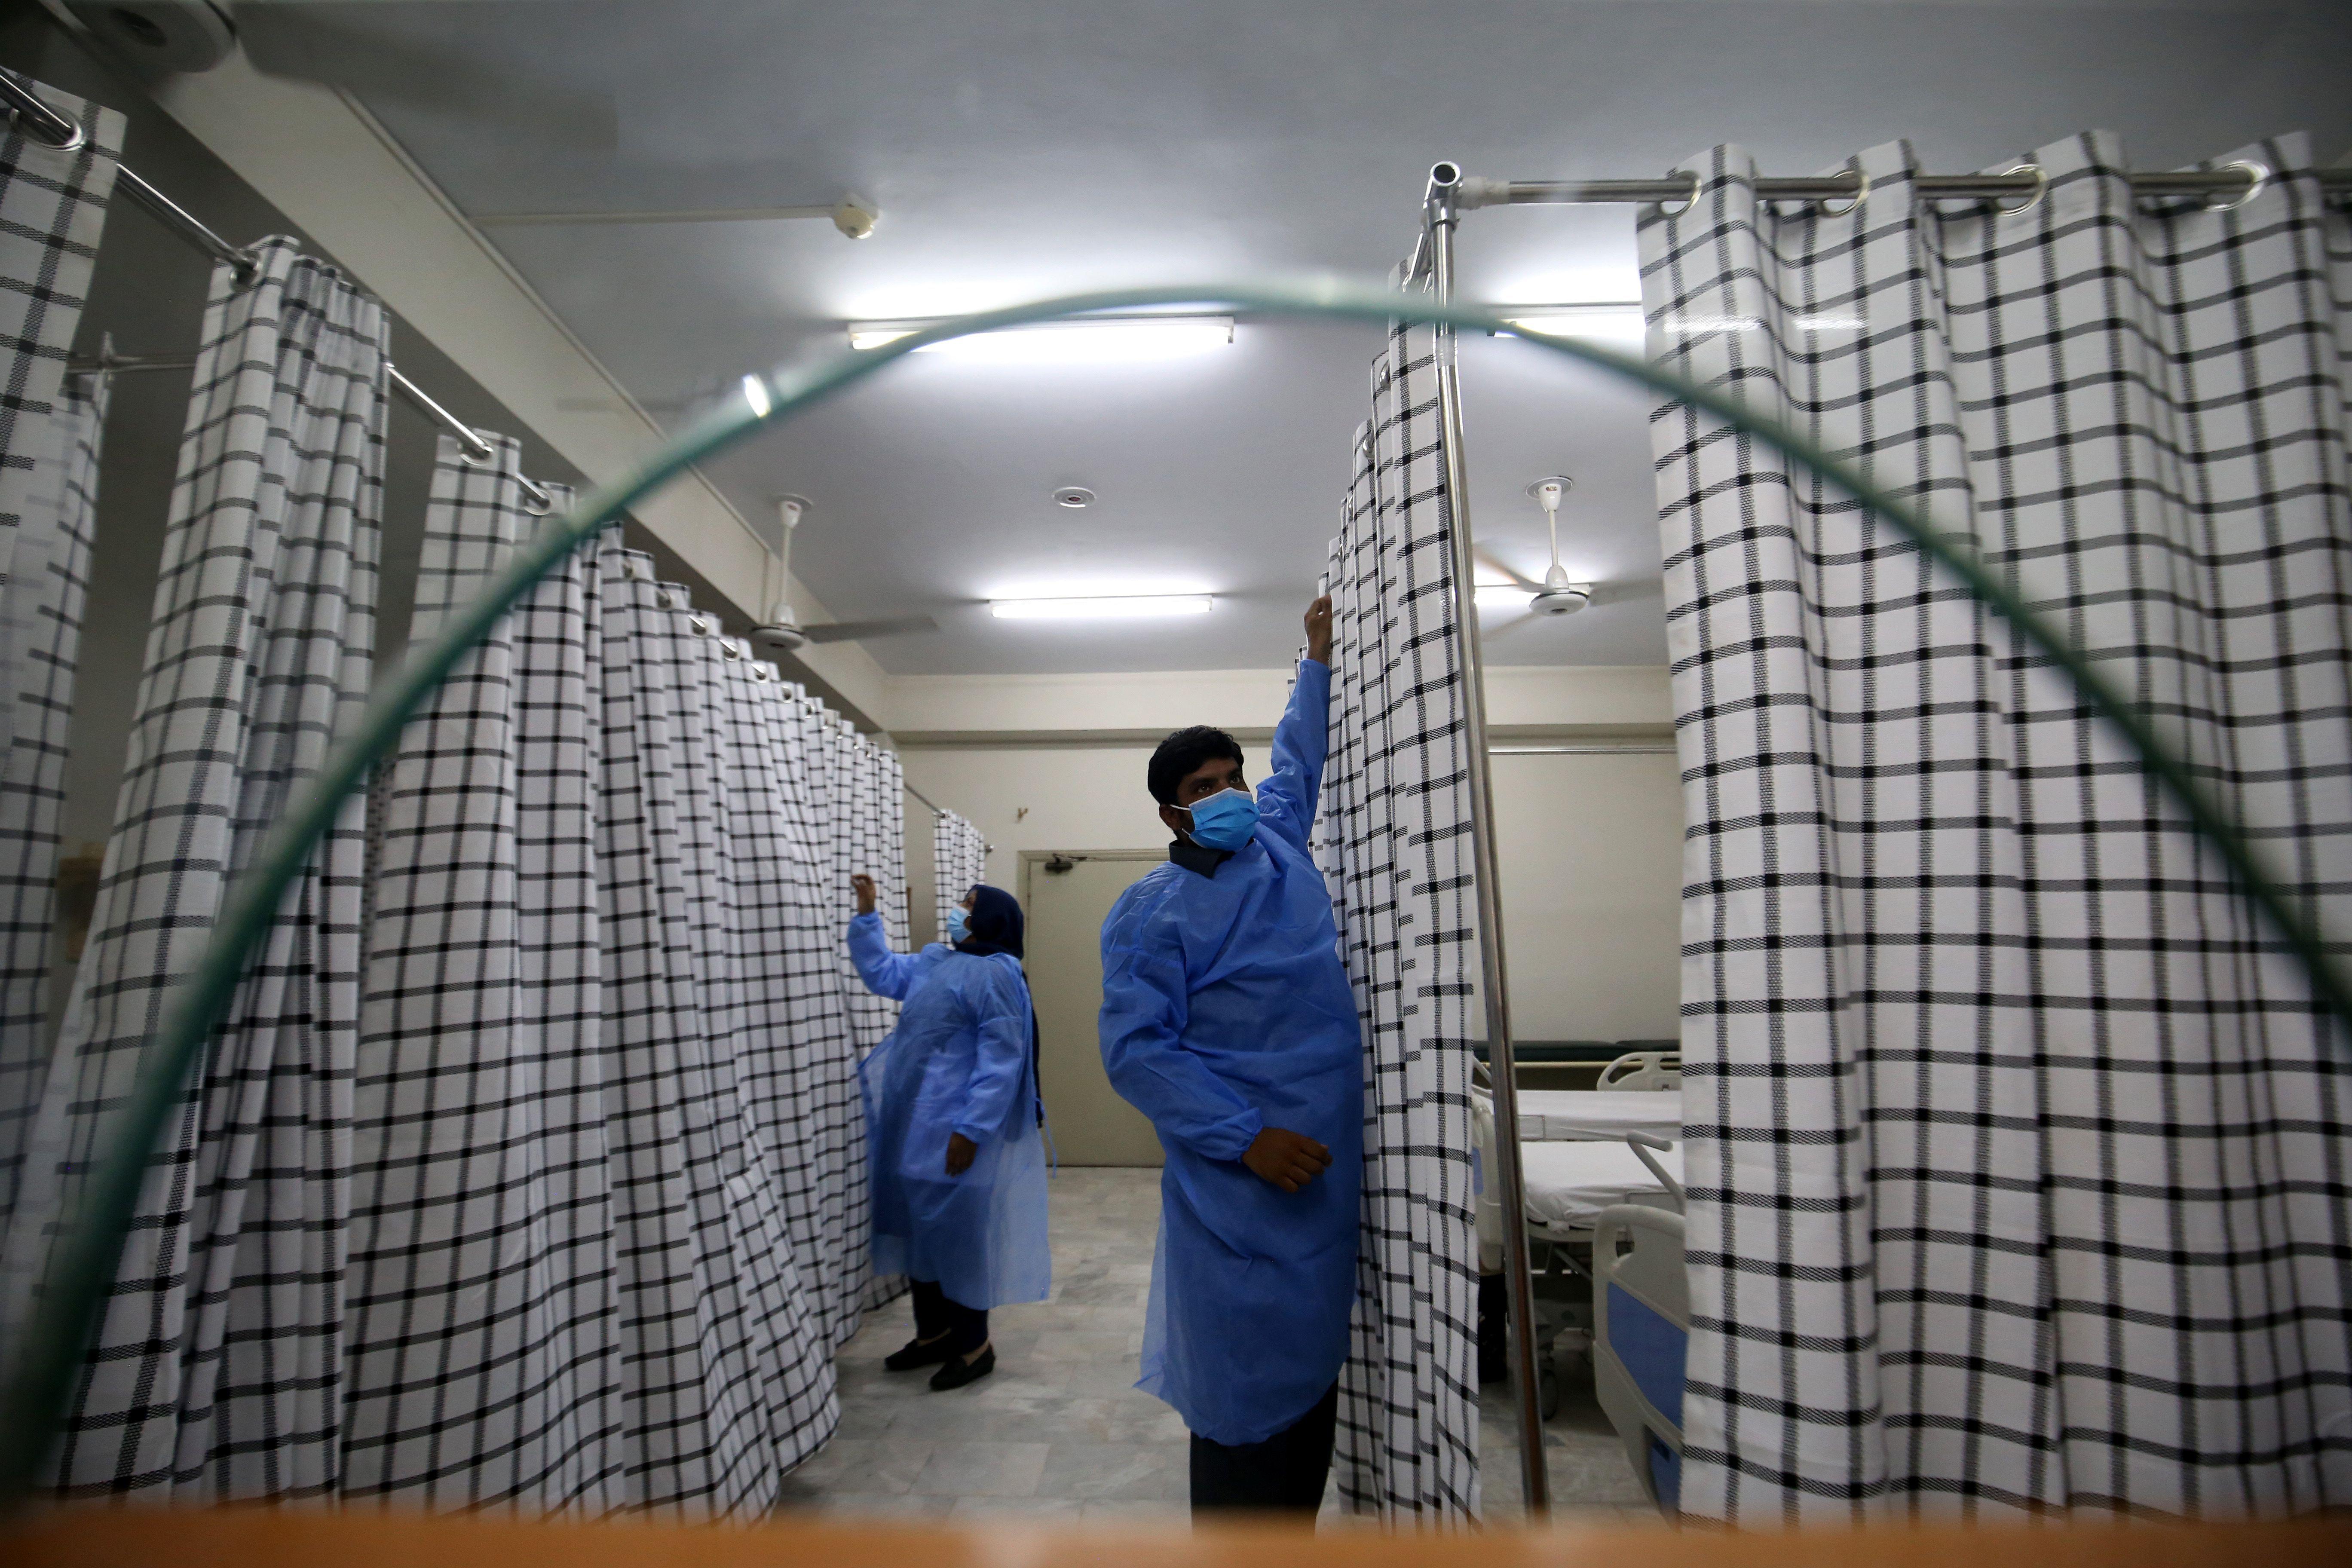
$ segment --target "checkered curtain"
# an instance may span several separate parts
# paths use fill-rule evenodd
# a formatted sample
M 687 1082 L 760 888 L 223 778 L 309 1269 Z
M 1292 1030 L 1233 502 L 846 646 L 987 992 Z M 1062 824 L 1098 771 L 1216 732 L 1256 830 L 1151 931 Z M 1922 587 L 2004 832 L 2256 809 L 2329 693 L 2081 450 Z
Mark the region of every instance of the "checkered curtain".
M 428 698 L 383 770 L 367 978 L 355 1088 L 342 1492 L 443 1508 L 518 1503 L 538 1511 L 605 1512 L 624 1502 L 612 1144 L 607 1135 L 608 1062 L 601 1025 L 600 911 L 594 849 L 595 673 L 590 630 L 601 618 L 595 563 L 573 557 L 541 583 Z M 444 436 L 426 515 L 410 645 L 422 647 L 536 527 L 520 489 L 518 443 L 494 437 L 495 458 L 477 463 Z
M 903 759 L 896 751 L 883 752 L 884 775 L 879 787 L 884 794 L 884 863 L 887 870 L 889 890 L 877 901 L 894 951 L 906 952 L 911 949 L 911 891 L 907 863 L 906 786 Z M 898 1012 L 895 1003 L 891 1015 L 894 1026 Z
M 2215 1515 L 2352 1503 L 2352 1152 L 2343 1039 L 2215 858 L 2064 682 L 1907 543 L 1770 449 L 1682 405 L 1654 418 L 1686 815 L 1684 1060 L 1692 1301 L 1683 1509 L 1743 1523 L 1915 1510 L 1996 1516 L 2056 1508 Z M 2352 247 L 2298 137 L 2247 150 L 2276 177 L 2236 211 L 2135 202 L 2116 141 L 2090 133 L 2038 151 L 2047 197 L 2015 216 L 1916 201 L 1907 147 L 1861 153 L 1869 195 L 1848 214 L 1759 205 L 1748 155 L 1727 146 L 1691 162 L 1705 187 L 1690 211 L 1641 223 L 1645 301 L 1662 363 L 1738 395 L 1922 503 L 2095 657 L 2248 831 L 2273 875 L 2346 950 L 2352 907 L 2352 539 L 2344 374 Z
M 979 827 L 956 813 L 937 809 L 934 817 L 934 856 L 935 907 L 940 923 L 937 941 L 947 942 L 946 912 L 961 904 L 972 887 L 986 880 L 988 847 Z
M 866 1280 L 862 1132 L 837 973 L 830 846 L 810 826 L 837 806 L 808 743 L 832 744 L 835 722 L 631 552 L 610 547 L 547 579 L 413 721 L 385 797 L 374 972 L 361 1095 L 362 1190 L 354 1308 L 350 1491 L 449 1506 L 499 1502 L 590 1513 L 642 1506 L 688 1517 L 757 1512 L 838 1422 L 829 1351 L 856 1331 Z M 511 442 L 480 467 L 445 444 L 420 584 L 419 640 L 528 532 Z
M 775 1110 L 778 1130 L 770 1137 L 780 1177 L 792 1195 L 787 1205 L 818 1336 L 828 1345 L 846 1342 L 859 1325 L 867 1279 L 863 1111 L 856 1086 L 849 1002 L 835 959 L 845 914 L 832 878 L 833 854 L 822 826 L 841 815 L 838 795 L 811 791 L 812 775 L 831 779 L 831 769 L 811 766 L 810 741 L 824 741 L 832 728 L 827 711 L 767 665 L 750 660 L 748 647 L 734 644 L 744 655 L 735 680 L 740 702 L 767 740 L 757 760 L 764 809 L 772 809 L 780 851 L 769 868 L 778 880 L 776 915 L 756 970 L 769 987 L 772 1011 L 757 1027 L 747 1058 L 772 1084 L 758 1098 Z
M 387 315 L 336 270 L 275 239 L 256 247 L 250 285 L 217 269 L 207 308 L 123 780 L 95 912 L 42 1113 L 40 1174 L 53 1180 L 86 1168 L 174 984 L 205 947 L 226 885 L 363 700 L 372 673 Z M 156 1157 L 68 1422 L 57 1477 L 67 1493 L 219 1499 L 320 1496 L 337 1483 L 352 1069 L 359 1026 L 363 819 L 354 797 L 288 895 Z
M 19 1171 L 51 1059 L 49 1016 L 56 952 L 52 945 L 68 742 L 92 540 L 108 386 L 99 378 L 73 378 L 64 384 L 37 424 L 40 444 L 16 518 L 10 574 L 0 586 L 0 706 L 11 710 L 5 743 L 0 745 L 0 1237 L 11 1231 Z M 36 1226 L 46 1216 L 26 1214 Z
M 608 1102 L 622 1345 L 623 1462 L 629 1505 L 675 1517 L 756 1513 L 772 1503 L 778 1477 L 827 1437 L 838 1419 L 830 1366 L 815 1331 L 775 1167 L 802 1152 L 770 1151 L 761 1134 L 759 1074 L 742 1030 L 744 956 L 731 950 L 726 922 L 740 897 L 717 840 L 729 780 L 719 715 L 726 679 L 714 622 L 694 613 L 682 588 L 654 582 L 648 557 L 611 550 L 600 556 L 602 742 L 596 846 L 603 912 L 603 1009 L 619 1094 Z
M 812 1092 L 824 1136 L 812 1148 L 828 1254 L 837 1264 L 828 1279 L 840 1293 L 834 1302 L 838 1340 L 853 1334 L 861 1312 L 877 1302 L 866 1290 L 869 1233 L 862 1096 L 856 1080 L 856 997 L 864 988 L 845 962 L 845 926 L 856 910 L 850 879 L 856 866 L 855 780 L 850 753 L 855 729 L 795 686 L 789 715 L 796 726 L 803 774 L 813 786 L 810 808 L 812 865 L 818 884 L 815 918 L 821 922 L 819 973 L 811 980 L 825 997 L 831 1022 L 825 1050 L 812 1060 Z
M 850 783 L 846 794 L 854 813 L 855 840 L 850 858 L 853 870 L 873 876 L 877 885 L 877 907 L 896 951 L 906 951 L 908 923 L 903 833 L 903 768 L 897 755 L 854 733 L 847 748 Z M 845 921 L 842 960 L 854 1037 L 861 1054 L 879 1045 L 896 1025 L 900 1004 L 872 993 L 858 980 L 846 954 Z
M 1373 418 L 1357 447 L 1355 472 L 1328 570 L 1335 622 L 1331 736 L 1315 847 L 1331 889 L 1344 957 L 1364 1025 L 1368 1055 L 1360 1281 L 1349 1361 L 1340 1378 L 1339 1481 L 1350 1509 L 1388 1518 L 1461 1519 L 1479 1511 L 1475 1346 L 1477 1263 L 1471 1163 L 1472 988 L 1477 962 L 1465 706 L 1431 330 L 1398 327 L 1372 375 Z
M 47 1024 L 58 815 L 89 542 L 105 389 L 66 381 L 66 358 L 79 321 L 115 173 L 124 122 L 120 113 L 27 83 L 86 132 L 82 146 L 65 152 L 33 141 L 14 120 L 0 126 L 0 1238 L 9 1231 L 26 1135 L 46 1079 L 49 1057 Z

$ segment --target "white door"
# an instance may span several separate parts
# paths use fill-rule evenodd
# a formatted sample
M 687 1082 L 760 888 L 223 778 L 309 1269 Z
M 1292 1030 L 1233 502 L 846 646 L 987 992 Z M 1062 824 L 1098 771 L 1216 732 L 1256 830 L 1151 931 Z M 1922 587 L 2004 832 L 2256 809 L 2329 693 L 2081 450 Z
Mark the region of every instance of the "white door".
M 1024 855 L 1027 911 L 1026 967 L 1040 1028 L 1040 1082 L 1055 1148 L 1062 1163 L 1076 1166 L 1159 1167 L 1163 1152 L 1149 1121 L 1117 1095 L 1101 1067 L 1098 1038 L 1101 980 L 1099 948 L 1101 926 L 1118 895 L 1166 858 L 1162 852 L 1135 851 L 1046 855 L 1032 851 Z

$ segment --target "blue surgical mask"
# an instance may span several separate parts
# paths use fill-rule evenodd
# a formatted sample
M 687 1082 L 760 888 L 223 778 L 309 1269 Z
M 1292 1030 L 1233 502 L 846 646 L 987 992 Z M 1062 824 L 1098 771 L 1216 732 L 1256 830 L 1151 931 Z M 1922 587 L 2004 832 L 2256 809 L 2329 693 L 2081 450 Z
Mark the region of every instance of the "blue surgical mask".
M 1230 852 L 1237 851 L 1251 841 L 1259 819 L 1259 809 L 1254 796 L 1246 791 L 1230 788 L 1197 802 L 1190 808 L 1192 840 L 1208 848 Z
M 961 943 L 970 934 L 966 911 L 960 907 L 951 907 L 946 917 L 946 924 L 950 942 L 954 943 Z

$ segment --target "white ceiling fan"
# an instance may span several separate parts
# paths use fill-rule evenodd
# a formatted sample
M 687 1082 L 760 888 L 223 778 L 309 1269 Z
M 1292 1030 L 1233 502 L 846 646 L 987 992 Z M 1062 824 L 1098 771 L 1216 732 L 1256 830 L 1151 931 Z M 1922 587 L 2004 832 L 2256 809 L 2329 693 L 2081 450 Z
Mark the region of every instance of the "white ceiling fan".
M 777 500 L 782 531 L 781 549 L 772 559 L 772 590 L 764 595 L 767 606 L 765 620 L 750 631 L 751 641 L 763 648 L 789 653 L 813 644 L 866 639 L 938 629 L 935 618 L 924 615 L 821 624 L 803 627 L 795 620 L 789 604 L 791 548 L 793 535 L 810 506 L 803 497 L 785 496 Z
M 1549 476 L 1529 483 L 1526 491 L 1545 510 L 1551 552 L 1549 565 L 1541 581 L 1533 580 L 1484 552 L 1479 552 L 1479 563 L 1528 594 L 1527 620 L 1561 616 L 1581 611 L 1593 602 L 1597 589 L 1594 584 L 1571 582 L 1560 561 L 1558 531 L 1558 511 L 1567 492 L 1573 488 L 1573 480 L 1564 476 Z M 1487 635 L 1499 636 L 1511 627 L 1506 626 Z

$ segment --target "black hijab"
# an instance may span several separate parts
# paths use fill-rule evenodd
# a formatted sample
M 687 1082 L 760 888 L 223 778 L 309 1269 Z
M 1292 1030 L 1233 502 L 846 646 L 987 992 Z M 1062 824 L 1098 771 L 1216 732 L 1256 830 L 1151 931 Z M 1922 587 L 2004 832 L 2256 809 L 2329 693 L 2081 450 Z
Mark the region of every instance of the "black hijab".
M 960 952 L 982 956 L 1003 952 L 1023 960 L 1024 919 L 1017 901 L 1007 891 L 984 884 L 977 884 L 971 890 L 972 907 L 966 918 L 968 935 L 955 946 Z M 1033 1084 L 1039 1085 L 1037 1121 L 1042 1127 L 1045 1121 L 1040 1079 L 1041 1055 L 1040 1030 L 1032 1006 L 1031 1072 Z
M 959 952 L 983 956 L 1003 952 L 1018 959 L 1024 958 L 1024 915 L 1017 902 L 1007 891 L 982 883 L 971 888 L 972 907 L 967 917 L 968 936 L 955 946 Z

